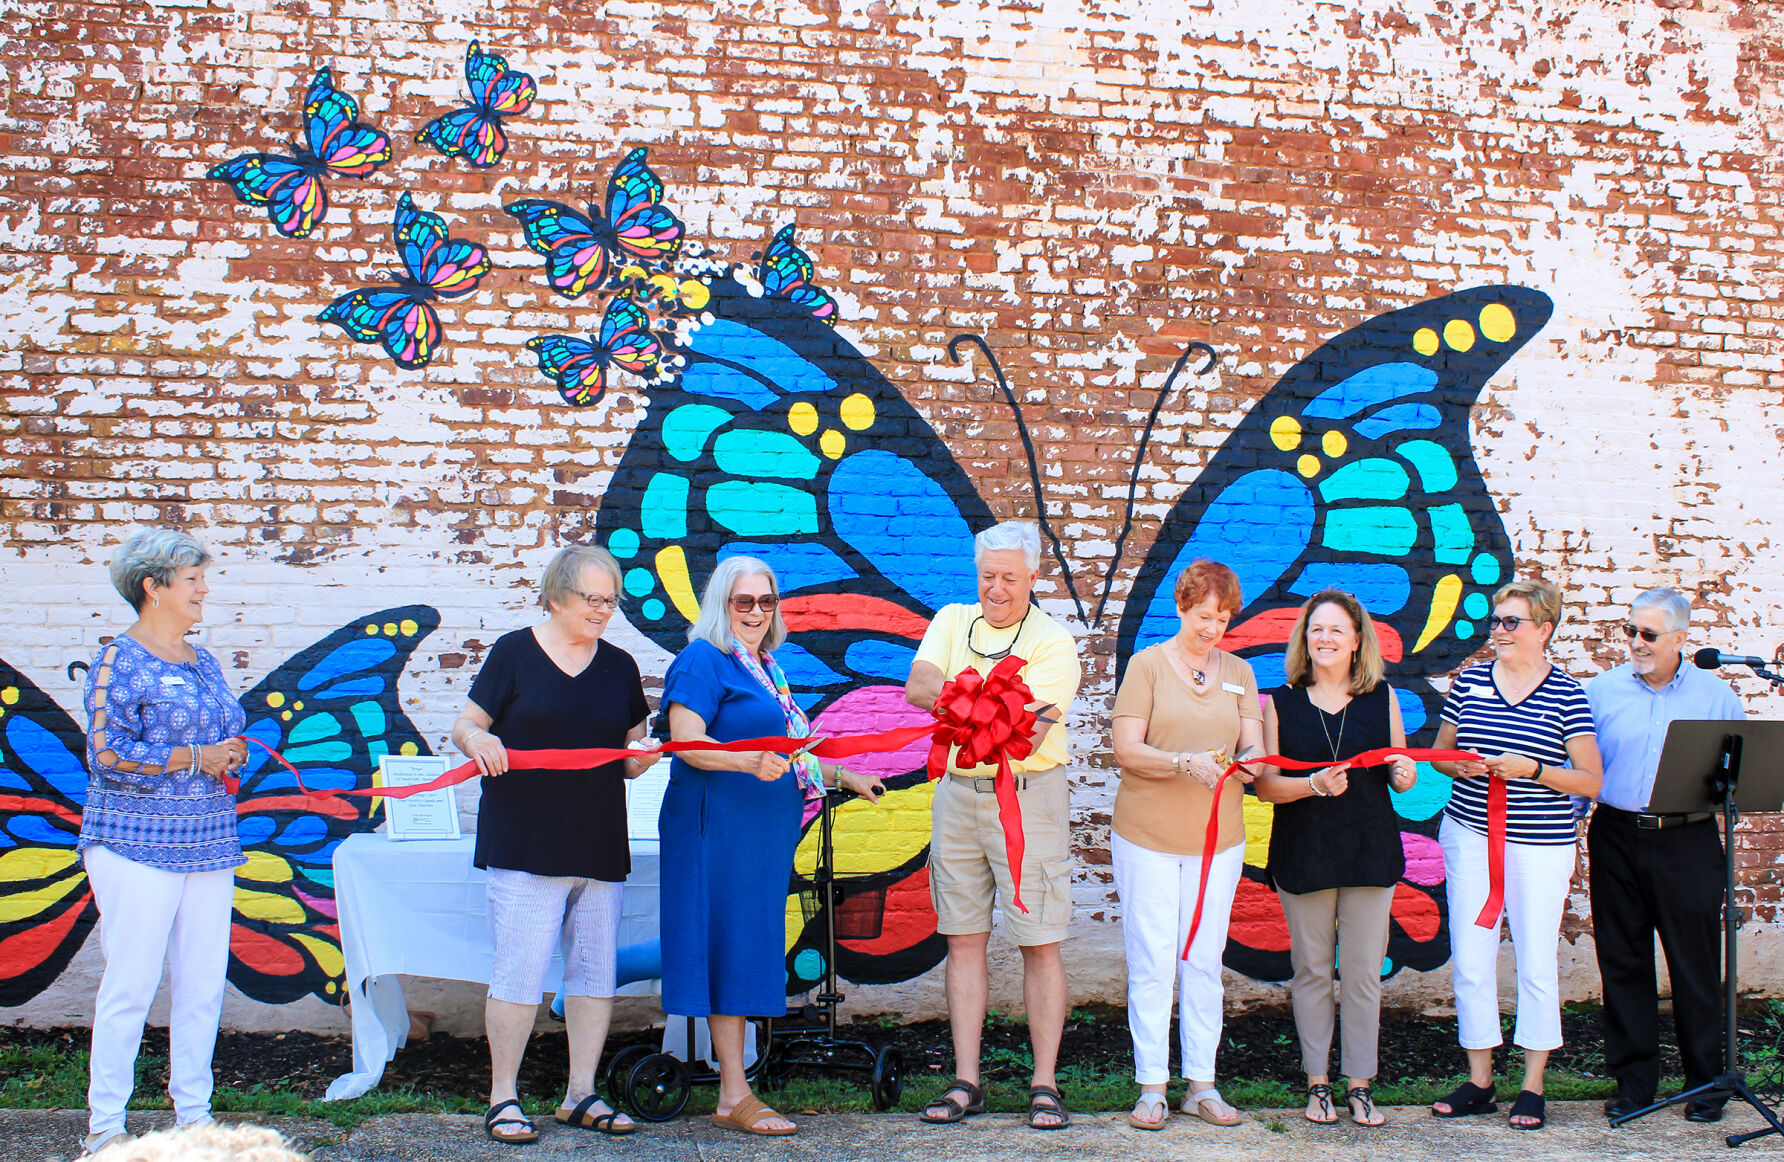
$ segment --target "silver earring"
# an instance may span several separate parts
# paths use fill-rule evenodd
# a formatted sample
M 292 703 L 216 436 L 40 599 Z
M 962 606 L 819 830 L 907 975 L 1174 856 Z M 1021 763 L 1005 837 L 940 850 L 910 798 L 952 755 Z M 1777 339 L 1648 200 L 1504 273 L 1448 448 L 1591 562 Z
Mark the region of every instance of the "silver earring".
M 153 607 L 157 609 L 160 607 L 160 602 L 158 596 L 153 598 Z

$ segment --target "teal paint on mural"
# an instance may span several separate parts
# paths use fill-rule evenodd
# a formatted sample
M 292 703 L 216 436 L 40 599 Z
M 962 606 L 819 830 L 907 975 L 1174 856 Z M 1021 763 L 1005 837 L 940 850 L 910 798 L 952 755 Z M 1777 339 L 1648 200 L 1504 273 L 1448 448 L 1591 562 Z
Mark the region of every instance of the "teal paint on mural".
M 702 454 L 707 441 L 715 430 L 732 419 L 731 413 L 720 407 L 699 404 L 687 404 L 673 410 L 663 419 L 661 430 L 664 447 L 674 458 L 686 462 L 696 461 Z
M 1410 552 L 1418 537 L 1418 525 L 1411 512 L 1401 507 L 1369 506 L 1347 509 L 1333 510 L 1327 513 L 1322 539 L 1323 546 L 1336 551 L 1393 557 L 1404 556 Z
M 789 486 L 747 481 L 724 481 L 709 488 L 706 497 L 707 509 L 712 518 L 727 529 L 744 536 L 763 537 L 813 535 L 819 531 L 816 500 L 810 493 Z
M 635 568 L 628 571 L 625 576 L 625 590 L 631 596 L 638 597 L 652 592 L 655 587 L 655 579 L 653 574 L 649 569 L 641 568 Z
M 1441 564 L 1458 566 L 1467 562 L 1475 547 L 1475 538 L 1465 510 L 1458 503 L 1431 507 L 1428 512 L 1432 527 L 1434 543 L 1434 559 Z
M 609 536 L 607 548 L 615 557 L 623 560 L 632 558 L 638 553 L 640 542 L 638 533 L 630 529 L 617 529 Z
M 714 445 L 716 462 L 722 471 L 741 477 L 772 477 L 810 480 L 816 476 L 822 461 L 798 439 L 787 433 L 733 430 L 720 435 Z
M 643 603 L 641 611 L 645 618 L 652 621 L 659 620 L 665 615 L 666 608 L 662 600 L 651 598 Z
M 1468 594 L 1463 604 L 1463 609 L 1467 616 L 1476 619 L 1484 618 L 1489 613 L 1489 604 L 1486 595 L 1478 590 Z
M 353 755 L 353 748 L 349 743 L 342 741 L 321 743 L 300 747 L 287 746 L 282 752 L 285 758 L 293 763 L 337 763 L 349 761 Z
M 1501 567 L 1499 561 L 1490 553 L 1482 553 L 1474 559 L 1471 568 L 1471 574 L 1476 583 L 1485 586 L 1493 586 L 1499 582 L 1501 575 Z
M 340 723 L 330 714 L 317 714 L 301 718 L 293 724 L 286 738 L 287 745 L 292 746 L 332 737 L 341 733 Z
M 1321 495 L 1328 504 L 1345 500 L 1396 500 L 1402 498 L 1410 486 L 1410 477 L 1404 468 L 1388 459 L 1370 458 L 1353 462 L 1337 469 L 1320 485 Z
M 1413 788 L 1406 792 L 1390 791 L 1395 811 L 1407 820 L 1417 822 L 1434 817 L 1448 803 L 1453 781 L 1447 776 L 1440 774 L 1429 763 L 1419 763 L 1417 781 Z
M 349 709 L 362 734 L 372 738 L 381 735 L 386 731 L 386 717 L 383 707 L 377 702 L 368 700 L 355 703 Z
M 1412 440 L 1401 444 L 1397 450 L 1398 454 L 1413 464 L 1419 475 L 1423 489 L 1430 493 L 1444 493 L 1455 487 L 1459 480 L 1458 472 L 1454 459 L 1448 450 L 1438 443 L 1424 440 Z
M 687 509 L 690 486 L 688 479 L 668 472 L 656 472 L 647 484 L 640 508 L 640 526 L 644 535 L 660 540 L 673 541 L 687 537 Z

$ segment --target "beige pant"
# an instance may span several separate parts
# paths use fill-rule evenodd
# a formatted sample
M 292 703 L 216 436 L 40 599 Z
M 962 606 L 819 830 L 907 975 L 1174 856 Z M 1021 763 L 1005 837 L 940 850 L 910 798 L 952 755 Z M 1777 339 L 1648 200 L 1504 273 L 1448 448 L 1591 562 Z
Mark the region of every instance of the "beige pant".
M 1032 774 L 1027 788 L 1018 792 L 1025 844 L 1021 868 L 1020 897 L 1027 913 L 1017 909 L 996 795 L 950 773 L 937 783 L 932 802 L 933 826 L 929 866 L 932 899 L 941 935 L 966 935 L 991 931 L 994 900 L 1001 900 L 1004 931 L 1012 943 L 1023 947 L 1062 942 L 1070 927 L 1072 904 L 1068 782 L 1063 768 Z
M 1298 894 L 1278 891 L 1291 941 L 1292 1005 L 1301 1047 L 1303 1070 L 1310 1076 L 1328 1076 L 1335 1009 L 1341 1014 L 1343 1075 L 1350 1079 L 1369 1079 L 1378 1072 L 1381 970 L 1387 947 L 1393 889 L 1357 887 Z M 1334 962 L 1342 983 L 1341 1001 L 1335 1006 Z

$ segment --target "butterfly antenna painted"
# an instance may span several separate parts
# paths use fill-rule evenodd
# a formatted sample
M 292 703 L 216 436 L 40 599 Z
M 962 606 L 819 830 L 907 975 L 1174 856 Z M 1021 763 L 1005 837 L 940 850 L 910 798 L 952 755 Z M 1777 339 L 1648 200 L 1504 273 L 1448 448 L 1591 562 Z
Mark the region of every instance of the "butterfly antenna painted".
M 969 342 L 978 347 L 990 364 L 1000 388 L 1014 416 L 1027 459 L 1036 500 L 1038 523 L 1051 542 L 1055 559 L 1059 563 L 1080 620 L 1088 623 L 1083 603 L 1076 591 L 1075 582 L 1060 542 L 1047 519 L 1043 490 L 1038 471 L 1035 449 L 1018 404 L 997 359 L 985 341 L 978 335 L 960 334 L 949 340 L 948 351 L 953 363 L 960 364 L 959 346 Z
M 1208 344 L 1197 342 L 1189 345 L 1179 357 L 1155 399 L 1139 442 L 1132 470 L 1123 526 L 1116 540 L 1111 561 L 1095 614 L 1094 622 L 1100 624 L 1112 586 L 1113 579 L 1121 561 L 1125 542 L 1131 530 L 1139 476 L 1145 460 L 1146 451 L 1159 414 L 1179 375 L 1192 355 L 1199 351 L 1207 355 L 1209 361 L 1195 372 L 1200 375 L 1212 369 L 1218 359 L 1218 353 Z

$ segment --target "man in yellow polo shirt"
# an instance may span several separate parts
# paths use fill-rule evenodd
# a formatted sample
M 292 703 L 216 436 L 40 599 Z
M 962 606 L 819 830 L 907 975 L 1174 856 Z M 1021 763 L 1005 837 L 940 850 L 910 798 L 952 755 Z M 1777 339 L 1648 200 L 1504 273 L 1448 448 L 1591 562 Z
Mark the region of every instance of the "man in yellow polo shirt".
M 1055 1069 L 1068 1006 L 1067 983 L 1060 946 L 1071 919 L 1071 863 L 1067 732 L 1062 720 L 1079 686 L 1081 671 L 1075 641 L 1067 630 L 1029 600 L 1040 565 L 1040 537 L 1032 522 L 1010 521 L 981 532 L 975 540 L 978 602 L 946 606 L 936 614 L 919 647 L 905 691 L 909 703 L 931 710 L 945 683 L 969 666 L 983 674 L 1012 654 L 1027 661 L 1021 673 L 1036 698 L 1030 706 L 1038 716 L 1033 754 L 1009 764 L 1017 782 L 1025 842 L 1020 890 L 1026 913 L 1016 907 L 994 786 L 995 765 L 964 769 L 952 765 L 935 787 L 929 872 L 939 931 L 948 941 L 946 989 L 956 1062 L 956 1081 L 922 1112 L 924 1122 L 949 1123 L 984 1110 L 979 1057 L 989 989 L 987 953 L 994 901 L 1001 901 L 1004 930 L 1024 956 L 1024 993 L 1034 1059 L 1028 1124 L 1038 1129 L 1059 1129 L 1071 1121 L 1056 1088 Z

